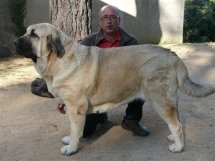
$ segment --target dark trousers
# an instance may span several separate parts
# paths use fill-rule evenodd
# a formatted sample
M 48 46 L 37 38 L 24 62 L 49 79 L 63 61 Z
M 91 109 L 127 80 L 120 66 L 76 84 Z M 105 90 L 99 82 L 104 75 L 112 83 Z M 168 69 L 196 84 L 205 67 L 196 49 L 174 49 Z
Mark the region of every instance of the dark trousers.
M 144 101 L 139 99 L 137 99 L 133 101 L 129 103 L 128 102 L 128 106 L 126 110 L 126 114 L 124 118 L 124 120 L 133 120 L 139 122 L 141 120 L 142 116 L 142 107 L 144 103 Z
M 142 116 L 142 107 L 144 103 L 144 101 L 139 99 L 137 99 L 133 101 L 129 103 L 128 102 L 128 106 L 126 110 L 126 115 L 125 115 L 123 120 L 130 120 L 139 122 L 141 120 Z M 103 113 L 99 114 L 89 114 L 86 116 L 86 120 L 83 135 L 83 137 L 87 137 L 88 136 L 94 132 L 98 123 L 100 123 L 104 122 L 107 118 L 107 113 Z

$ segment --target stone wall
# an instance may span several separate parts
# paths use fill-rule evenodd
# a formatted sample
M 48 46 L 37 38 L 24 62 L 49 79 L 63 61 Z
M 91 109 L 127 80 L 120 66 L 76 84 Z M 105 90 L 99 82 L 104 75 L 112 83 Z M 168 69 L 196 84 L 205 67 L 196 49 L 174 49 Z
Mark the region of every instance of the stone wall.
M 32 24 L 45 22 L 49 22 L 49 0 L 27 0 L 26 9 L 27 9 L 26 16 L 26 26 L 28 26 Z
M 11 0 L 3 0 L 5 1 L 0 1 L 0 35 L 0 58 L 5 57 L 11 56 L 14 52 L 13 40 L 15 39 L 14 33 L 15 29 L 15 27 L 12 22 L 11 20 L 10 9 L 10 4 Z

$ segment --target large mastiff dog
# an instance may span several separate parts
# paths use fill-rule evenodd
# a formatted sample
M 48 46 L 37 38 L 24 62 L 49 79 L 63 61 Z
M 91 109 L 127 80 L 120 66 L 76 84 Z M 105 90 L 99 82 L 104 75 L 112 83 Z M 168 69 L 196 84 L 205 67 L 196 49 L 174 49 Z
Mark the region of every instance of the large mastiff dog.
M 67 108 L 69 116 L 71 130 L 69 136 L 64 137 L 62 140 L 67 145 L 61 148 L 61 153 L 67 155 L 75 153 L 78 149 L 79 138 L 82 137 L 86 113 L 99 113 L 126 103 L 136 98 L 144 98 L 149 102 L 168 125 L 171 134 L 167 138 L 174 142 L 169 146 L 169 150 L 173 152 L 178 152 L 182 151 L 184 144 L 182 126 L 178 118 L 177 108 L 178 104 L 177 91 L 180 90 L 188 95 L 196 97 L 203 97 L 214 93 L 214 88 L 206 87 L 196 84 L 190 80 L 187 69 L 182 61 L 174 52 L 155 45 L 141 45 L 115 48 L 103 49 L 96 47 L 89 47 L 78 44 L 72 39 L 50 24 L 44 23 L 32 25 L 28 28 L 26 34 L 14 41 L 16 49 L 19 54 L 32 59 L 37 71 L 46 81 L 50 92 L 57 98 L 61 99 L 65 104 Z

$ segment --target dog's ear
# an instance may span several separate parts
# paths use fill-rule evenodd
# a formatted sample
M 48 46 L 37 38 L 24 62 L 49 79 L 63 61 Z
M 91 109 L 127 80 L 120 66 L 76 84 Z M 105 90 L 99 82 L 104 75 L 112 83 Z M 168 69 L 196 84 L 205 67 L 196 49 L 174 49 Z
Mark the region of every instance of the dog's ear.
M 47 45 L 48 49 L 52 51 L 54 50 L 54 51 L 57 55 L 57 57 L 62 58 L 64 56 L 65 52 L 64 46 L 63 46 L 59 37 L 58 37 L 54 39 L 53 40 L 52 35 L 48 35 L 47 38 Z

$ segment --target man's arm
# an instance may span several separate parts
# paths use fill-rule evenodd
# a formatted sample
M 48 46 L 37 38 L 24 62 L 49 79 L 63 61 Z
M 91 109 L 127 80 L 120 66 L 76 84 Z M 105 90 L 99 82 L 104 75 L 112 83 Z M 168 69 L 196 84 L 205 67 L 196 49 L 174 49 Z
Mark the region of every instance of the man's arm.
M 124 46 L 137 45 L 139 44 L 138 39 L 132 35 L 126 32 L 121 28 L 120 27 L 121 36 L 121 40 L 119 45 L 120 47 Z
M 139 45 L 139 43 L 137 39 L 138 38 L 132 37 L 130 41 L 128 42 L 127 46 L 132 45 Z
M 92 34 L 91 34 L 85 37 L 80 43 L 81 45 L 90 46 L 97 46 L 95 44 L 96 34 L 94 33 Z

